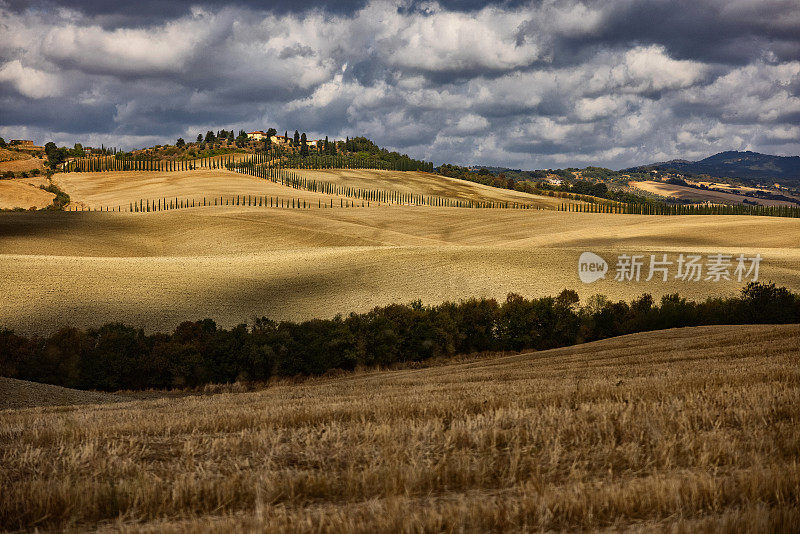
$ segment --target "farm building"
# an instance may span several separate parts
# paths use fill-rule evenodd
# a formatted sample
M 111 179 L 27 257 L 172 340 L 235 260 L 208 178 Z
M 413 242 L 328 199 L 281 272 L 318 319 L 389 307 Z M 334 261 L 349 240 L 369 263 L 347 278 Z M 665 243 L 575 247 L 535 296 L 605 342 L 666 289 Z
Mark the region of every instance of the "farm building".
M 251 132 L 248 132 L 247 135 L 249 139 L 257 140 L 261 140 L 266 137 L 266 136 L 265 132 L 261 131 L 255 131 Z
M 271 143 L 278 145 L 288 145 L 292 143 L 293 139 L 292 137 L 279 135 L 275 135 L 270 138 Z

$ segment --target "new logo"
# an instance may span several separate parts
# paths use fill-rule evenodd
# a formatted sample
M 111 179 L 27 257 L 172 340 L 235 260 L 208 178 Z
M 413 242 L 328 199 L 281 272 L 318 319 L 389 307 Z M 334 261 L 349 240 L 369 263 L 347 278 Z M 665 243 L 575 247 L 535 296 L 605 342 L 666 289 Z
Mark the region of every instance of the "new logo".
M 578 272 L 580 280 L 584 283 L 592 283 L 600 279 L 604 279 L 608 269 L 608 264 L 603 258 L 598 255 L 591 252 L 584 252 L 579 256 L 578 267 Z

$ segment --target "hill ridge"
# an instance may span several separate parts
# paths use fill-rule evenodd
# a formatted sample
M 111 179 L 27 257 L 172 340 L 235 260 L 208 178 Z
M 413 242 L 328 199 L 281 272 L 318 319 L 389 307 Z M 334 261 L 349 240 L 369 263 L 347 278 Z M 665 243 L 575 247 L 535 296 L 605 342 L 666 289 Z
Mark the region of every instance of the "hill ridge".
M 743 151 L 730 150 L 720 152 L 696 161 L 677 159 L 624 169 L 626 171 L 636 171 L 656 169 L 696 174 L 704 174 L 726 178 L 737 178 L 749 180 L 782 180 L 786 182 L 800 183 L 800 156 L 782 156 L 766 154 L 752 151 Z

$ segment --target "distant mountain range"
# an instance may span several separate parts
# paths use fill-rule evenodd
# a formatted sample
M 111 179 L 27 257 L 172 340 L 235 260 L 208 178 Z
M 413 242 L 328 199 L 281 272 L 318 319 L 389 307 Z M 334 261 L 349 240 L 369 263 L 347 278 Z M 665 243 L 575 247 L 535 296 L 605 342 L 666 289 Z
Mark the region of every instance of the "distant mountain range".
M 710 176 L 760 181 L 771 181 L 800 183 L 800 156 L 778 156 L 758 153 L 750 151 L 741 152 L 737 151 L 725 151 L 695 162 L 684 160 L 675 160 L 636 167 L 628 170 L 632 171 L 656 169 L 663 170 L 671 170 L 684 173 L 699 174 L 706 174 Z

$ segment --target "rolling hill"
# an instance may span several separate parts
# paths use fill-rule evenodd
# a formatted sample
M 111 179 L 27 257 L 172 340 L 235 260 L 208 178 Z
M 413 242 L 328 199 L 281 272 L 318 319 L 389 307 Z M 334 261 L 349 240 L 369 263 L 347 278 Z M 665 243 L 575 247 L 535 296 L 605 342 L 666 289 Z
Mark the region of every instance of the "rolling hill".
M 715 177 L 738 178 L 767 183 L 776 182 L 796 185 L 800 184 L 800 156 L 793 156 L 789 157 L 764 154 L 748 151 L 743 152 L 733 151 L 724 151 L 698 161 L 674 160 L 637 167 L 627 170 L 641 170 L 654 168 L 696 174 L 704 174 Z
M 0 180 L 0 209 L 28 209 L 32 208 L 39 209 L 44 208 L 50 205 L 55 197 L 55 194 L 40 188 L 48 185 L 47 179 L 38 175 L 37 177 L 5 179 Z
M 0 410 L 50 406 L 68 406 L 73 405 L 96 404 L 125 401 L 130 399 L 120 395 L 89 391 L 83 391 L 51 385 L 19 380 L 0 376 Z
M 332 195 L 296 189 L 249 175 L 221 169 L 201 169 L 190 171 L 168 172 L 135 172 L 67 173 L 54 175 L 54 182 L 71 197 L 72 205 L 83 209 L 120 208 L 125 212 L 131 202 L 177 197 L 197 201 L 221 196 L 228 197 L 238 195 L 271 196 L 302 199 L 314 203 L 331 200 Z M 495 188 L 425 172 L 351 169 L 323 170 L 288 169 L 293 173 L 311 180 L 326 182 L 344 187 L 411 193 L 461 200 L 504 202 L 523 202 L 539 208 L 552 208 L 562 203 L 580 203 L 572 201 Z M 340 203 L 337 195 L 334 202 Z
M 617 254 L 761 253 L 761 278 L 800 291 L 800 225 L 796 219 L 736 216 L 661 217 L 527 210 L 444 208 L 394 205 L 368 208 L 298 209 L 231 206 L 198 208 L 151 213 L 62 212 L 1 214 L 0 219 L 0 289 L 3 295 L 0 324 L 26 333 L 49 332 L 66 324 L 85 327 L 120 321 L 152 331 L 170 330 L 183 321 L 210 317 L 226 328 L 264 315 L 274 319 L 300 320 L 368 310 L 375 306 L 420 299 L 429 304 L 480 296 L 504 299 L 511 291 L 527 296 L 553 295 L 565 288 L 576 289 L 583 299 L 600 292 L 614 299 L 630 299 L 648 291 L 656 297 L 676 291 L 693 298 L 734 294 L 744 285 L 734 280 L 687 282 L 671 279 L 622 283 L 609 278 L 584 286 L 577 277 L 577 261 L 582 251 L 593 251 L 613 262 Z
M 0 457 L 0 529 L 39 528 L 48 530 L 354 532 L 394 531 L 669 530 L 680 532 L 733 530 L 794 531 L 800 522 L 800 472 L 797 467 L 798 417 L 797 325 L 777 326 L 718 326 L 644 333 L 537 353 L 467 356 L 386 370 L 367 370 L 257 385 L 239 383 L 178 392 L 150 391 L 142 396 L 96 394 L 0 378 Z M 539 209 L 481 209 L 392 204 L 318 207 L 337 197 L 295 189 L 226 170 L 185 173 L 68 173 L 55 180 L 84 208 L 120 207 L 140 199 L 253 195 L 306 200 L 304 207 L 208 206 L 152 212 L 62 211 L 0 213 L 0 325 L 28 334 L 47 333 L 66 325 L 87 327 L 118 321 L 153 332 L 170 330 L 185 320 L 211 317 L 225 328 L 260 317 L 295 320 L 325 317 L 418 299 L 427 304 L 473 297 L 542 296 L 576 288 L 584 301 L 599 292 L 613 300 L 676 293 L 692 298 L 732 295 L 744 285 L 734 280 L 614 282 L 613 275 L 586 286 L 579 281 L 576 262 L 583 251 L 594 251 L 613 263 L 619 254 L 762 254 L 761 278 L 800 291 L 800 220 L 785 218 L 734 216 L 651 216 L 554 211 L 554 200 L 421 173 L 381 171 L 301 171 L 343 187 L 380 188 L 467 200 L 527 201 Z

